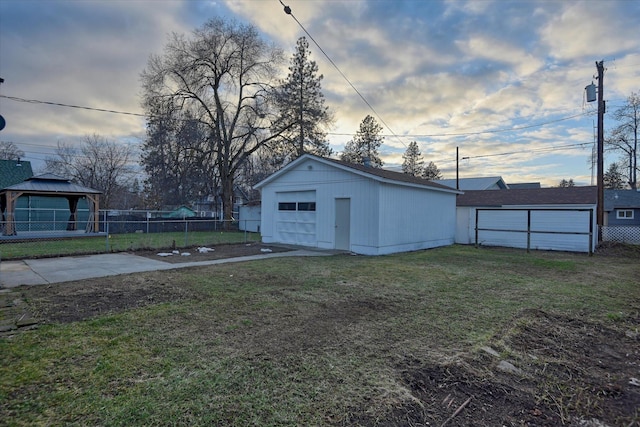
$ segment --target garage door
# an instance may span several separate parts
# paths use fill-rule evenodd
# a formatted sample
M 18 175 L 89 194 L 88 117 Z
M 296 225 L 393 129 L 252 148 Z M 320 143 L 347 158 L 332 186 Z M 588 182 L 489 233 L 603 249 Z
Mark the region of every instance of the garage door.
M 593 209 L 477 209 L 476 216 L 476 235 L 478 244 L 490 246 L 500 246 L 535 249 L 586 252 L 593 250 L 594 239 L 593 230 Z
M 317 246 L 316 225 L 316 196 L 315 191 L 299 191 L 295 192 L 282 192 L 276 193 L 277 206 L 275 234 L 277 241 L 284 243 L 314 247 Z

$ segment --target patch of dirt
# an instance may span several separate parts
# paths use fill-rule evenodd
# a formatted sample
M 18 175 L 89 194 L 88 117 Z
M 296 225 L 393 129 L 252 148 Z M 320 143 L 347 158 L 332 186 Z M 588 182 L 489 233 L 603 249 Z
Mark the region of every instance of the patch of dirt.
M 285 247 L 261 244 L 262 243 L 249 243 L 245 244 L 226 244 L 206 247 L 214 251 L 199 252 L 197 247 L 179 249 L 180 254 L 173 254 L 170 256 L 159 256 L 158 253 L 172 253 L 172 250 L 136 251 L 135 254 L 137 255 L 170 263 L 179 263 L 205 261 L 256 255 L 262 255 L 270 253 L 286 252 L 292 250 Z M 188 256 L 180 255 L 187 252 Z
M 595 253 L 599 256 L 619 257 L 628 258 L 633 258 L 637 259 L 640 258 L 640 244 L 628 244 L 616 242 L 602 242 L 598 244 Z
M 617 322 L 608 327 L 537 310 L 527 310 L 512 321 L 508 329 L 491 341 L 491 347 L 463 357 L 455 363 L 440 365 L 411 360 L 399 368 L 402 380 L 413 396 L 413 401 L 393 411 L 382 421 L 366 417 L 354 420 L 353 425 L 400 426 L 448 425 L 455 426 L 579 426 L 585 427 L 640 426 L 640 316 Z
M 193 292 L 174 284 L 181 283 L 173 278 L 178 274 L 175 270 L 151 273 L 143 275 L 127 275 L 102 278 L 98 280 L 88 280 L 80 284 L 77 282 L 59 283 L 47 286 L 35 286 L 29 288 L 28 301 L 31 311 L 31 315 L 44 323 L 50 322 L 63 323 L 79 321 L 106 314 L 121 312 L 126 310 L 149 305 L 194 298 Z
M 404 399 L 385 414 L 370 414 L 367 407 L 352 408 L 351 418 L 339 424 L 358 426 L 564 426 L 576 427 L 640 426 L 640 306 L 634 314 L 597 323 L 539 310 L 525 310 L 508 322 L 504 330 L 489 340 L 486 347 L 456 357 L 455 362 L 446 362 L 440 359 L 420 360 L 408 357 L 395 367 L 398 383 L 407 390 L 410 398 Z M 46 286 L 31 287 L 25 294 L 35 317 L 45 322 L 71 322 L 152 304 L 200 297 L 192 290 L 180 286 L 180 270 L 120 276 Z M 326 345 L 347 324 L 355 323 L 362 318 L 374 320 L 379 316 L 391 316 L 397 308 L 384 299 L 364 298 L 320 304 L 317 311 L 297 313 L 294 306 L 289 317 L 273 323 L 272 328 L 247 328 L 247 336 L 239 336 L 254 346 L 266 348 L 269 354 L 311 351 Z M 161 258 L 166 261 L 185 262 L 258 254 L 264 245 L 218 245 L 213 252 L 185 257 L 177 256 Z M 273 296 L 278 299 L 288 289 L 284 287 Z M 156 257 L 157 252 L 148 252 L 145 256 Z M 274 251 L 287 249 L 270 247 Z M 256 322 L 270 320 L 255 318 Z

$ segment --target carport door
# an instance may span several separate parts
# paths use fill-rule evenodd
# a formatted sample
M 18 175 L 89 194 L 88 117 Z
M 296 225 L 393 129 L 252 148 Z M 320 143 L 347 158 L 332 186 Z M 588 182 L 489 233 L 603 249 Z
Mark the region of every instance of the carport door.
M 342 198 L 340 199 L 335 199 L 335 249 L 344 250 L 350 250 L 350 199 L 346 198 Z

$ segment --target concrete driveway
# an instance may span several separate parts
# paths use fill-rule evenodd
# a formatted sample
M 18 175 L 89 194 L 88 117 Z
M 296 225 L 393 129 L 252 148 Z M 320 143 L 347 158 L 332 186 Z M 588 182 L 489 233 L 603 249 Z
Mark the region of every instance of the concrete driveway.
M 188 267 L 238 262 L 270 258 L 298 256 L 330 256 L 332 252 L 301 249 L 297 250 L 207 261 L 176 263 L 169 263 L 127 253 L 121 253 L 38 259 L 31 259 L 0 262 L 0 288 L 11 288 L 23 285 L 38 285 L 72 281 L 149 271 L 178 269 Z

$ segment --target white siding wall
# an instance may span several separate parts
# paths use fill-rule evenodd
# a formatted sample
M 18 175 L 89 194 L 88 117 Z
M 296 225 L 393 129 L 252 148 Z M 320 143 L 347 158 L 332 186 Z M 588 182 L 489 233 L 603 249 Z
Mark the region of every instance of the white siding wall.
M 262 238 L 265 243 L 279 242 L 276 230 L 274 226 L 278 208 L 277 201 L 277 194 L 284 192 L 315 191 L 316 201 L 316 242 L 315 247 L 330 249 L 335 248 L 335 198 L 351 198 L 351 245 L 377 246 L 377 238 L 376 233 L 370 230 L 377 230 L 377 209 L 373 208 L 377 205 L 378 196 L 372 180 L 312 160 L 308 160 L 300 164 L 295 168 L 262 188 Z
M 335 198 L 350 198 L 350 251 L 367 255 L 376 255 L 453 244 L 455 232 L 455 194 L 382 183 L 309 158 L 262 187 L 262 238 L 265 243 L 280 242 L 277 226 L 278 210 L 278 196 L 287 192 L 315 191 L 316 210 L 315 218 L 316 248 L 335 249 Z
M 455 235 L 456 220 L 455 215 L 455 194 L 387 184 L 381 184 L 380 189 L 381 210 L 379 230 L 380 236 L 379 254 L 424 249 L 453 244 Z
M 542 206 L 516 206 L 504 207 L 504 212 L 499 210 L 480 211 L 478 227 L 499 230 L 527 230 L 527 211 L 513 211 L 508 209 L 531 209 L 531 231 L 550 233 L 531 233 L 530 249 L 589 252 L 589 236 L 582 234 L 556 234 L 556 232 L 569 233 L 588 233 L 590 216 L 589 211 L 575 211 L 576 206 L 548 206 L 549 210 L 532 210 L 546 208 Z M 527 248 L 527 234 L 502 231 L 479 231 L 478 240 L 481 245 Z M 457 207 L 456 243 L 465 244 L 475 244 L 476 209 L 467 207 Z M 597 236 L 593 235 L 591 241 L 591 251 L 595 250 Z M 592 229 L 595 233 L 595 211 L 594 211 Z

